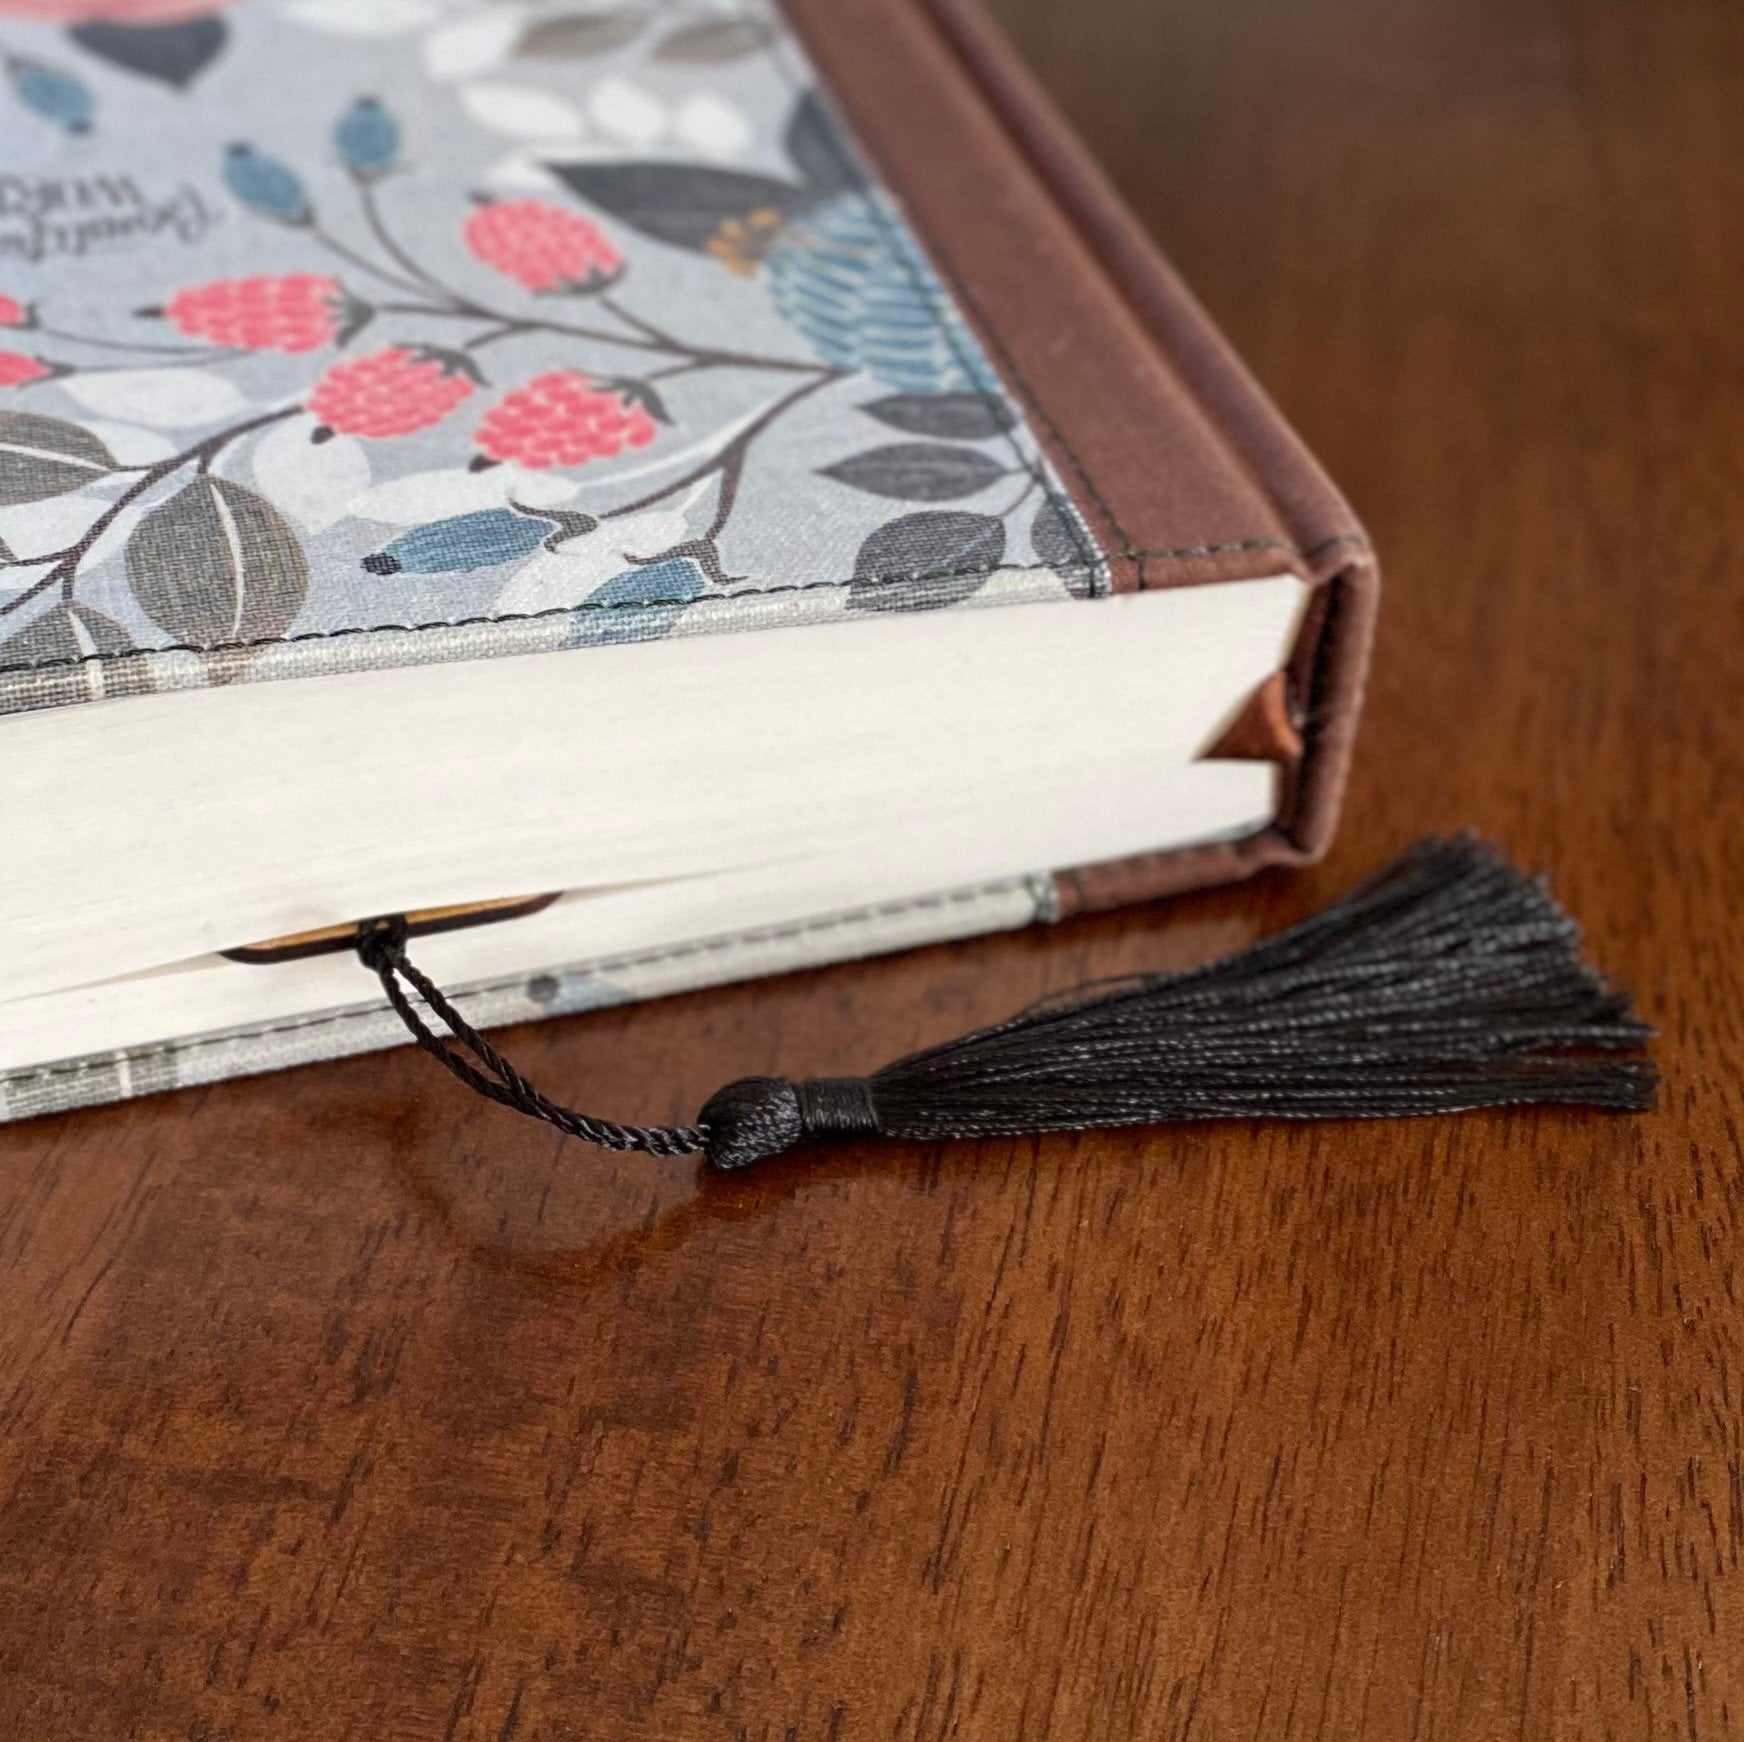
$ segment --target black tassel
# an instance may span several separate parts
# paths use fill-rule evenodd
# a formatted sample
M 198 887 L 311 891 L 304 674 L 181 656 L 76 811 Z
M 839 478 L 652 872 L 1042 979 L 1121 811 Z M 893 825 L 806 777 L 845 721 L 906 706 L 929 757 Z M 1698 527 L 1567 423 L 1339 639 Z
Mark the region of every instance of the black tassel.
M 404 957 L 404 921 L 378 920 L 360 928 L 358 947 L 417 1040 L 477 1091 L 604 1147 L 668 1155 L 703 1150 L 716 1168 L 736 1169 L 812 1140 L 872 1136 L 921 1141 L 1235 1117 L 1366 1118 L 1455 1112 L 1511 1104 L 1559 1103 L 1638 1111 L 1650 1105 L 1657 1077 L 1643 1050 L 1651 1031 L 1633 1017 L 1629 998 L 1580 961 L 1580 932 L 1545 889 L 1479 841 L 1428 839 L 1369 883 L 1318 915 L 1249 949 L 1186 973 L 1135 977 L 1080 988 L 993 1026 L 899 1060 L 864 1078 L 744 1078 L 715 1093 L 692 1126 L 639 1128 L 593 1119 L 552 1103 L 523 1079 Z M 397 981 L 403 976 L 473 1057 L 463 1057 L 427 1027 Z

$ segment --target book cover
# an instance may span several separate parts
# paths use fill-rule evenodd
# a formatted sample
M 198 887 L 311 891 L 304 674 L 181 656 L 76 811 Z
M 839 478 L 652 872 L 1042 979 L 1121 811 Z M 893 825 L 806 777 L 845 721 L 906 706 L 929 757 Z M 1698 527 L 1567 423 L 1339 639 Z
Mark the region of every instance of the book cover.
M 1332 822 L 1367 649 L 1373 566 L 1349 511 L 1061 134 L 971 8 L 898 1 L 637 5 L 582 11 L 422 0 L 166 0 L 70 27 L 35 0 L 6 21 L 8 174 L 0 224 L 0 711 L 16 716 L 186 690 L 1047 601 L 1075 611 L 1117 594 L 1291 574 L 1312 593 L 1289 663 L 1236 710 L 1207 754 L 1268 758 L 1281 770 L 1277 816 L 1252 834 L 1075 868 L 1044 867 L 462 988 L 474 1023 L 510 1021 L 1015 924 L 1191 886 L 1319 851 Z M 361 996 L 358 1005 L 36 1063 L 0 1075 L 0 1107 L 14 1116 L 393 1043 L 394 1017 Z

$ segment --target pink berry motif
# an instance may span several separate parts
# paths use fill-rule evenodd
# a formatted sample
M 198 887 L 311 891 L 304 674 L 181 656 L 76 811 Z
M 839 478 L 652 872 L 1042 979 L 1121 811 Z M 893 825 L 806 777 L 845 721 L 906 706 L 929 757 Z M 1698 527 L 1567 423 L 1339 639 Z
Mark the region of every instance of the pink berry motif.
M 35 323 L 30 307 L 9 296 L 0 293 L 0 327 L 28 327 Z
M 642 448 L 655 438 L 659 426 L 646 408 L 630 399 L 623 389 L 598 384 L 590 376 L 574 371 L 556 371 L 537 376 L 505 396 L 481 421 L 474 437 L 481 454 L 490 461 L 514 461 L 531 469 L 578 465 L 594 459 L 616 457 L 625 447 Z
M 368 313 L 335 279 L 321 274 L 296 273 L 222 280 L 178 290 L 160 309 L 143 312 L 160 314 L 186 335 L 227 347 L 251 351 L 270 350 L 296 354 L 314 350 L 354 332 Z
M 433 426 L 471 395 L 480 378 L 474 364 L 462 354 L 422 345 L 391 345 L 365 356 L 333 365 L 320 377 L 306 401 L 308 411 L 321 421 L 313 437 L 319 442 L 337 433 L 378 439 L 406 435 Z
M 95 21 L 126 27 L 178 24 L 221 11 L 230 0 L 6 0 L 0 9 L 30 22 L 82 25 Z
M 621 272 L 624 258 L 597 226 L 577 215 L 537 199 L 483 202 L 465 224 L 464 240 L 475 257 L 536 293 L 597 291 Z
M 0 387 L 13 387 L 44 379 L 61 372 L 40 358 L 25 353 L 0 349 Z

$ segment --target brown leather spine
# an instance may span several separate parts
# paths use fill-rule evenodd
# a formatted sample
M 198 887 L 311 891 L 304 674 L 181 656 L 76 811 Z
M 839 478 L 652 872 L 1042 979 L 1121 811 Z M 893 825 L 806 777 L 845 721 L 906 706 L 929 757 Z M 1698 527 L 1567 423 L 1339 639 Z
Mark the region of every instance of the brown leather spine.
M 1301 713 L 1303 756 L 1283 769 L 1279 822 L 1247 840 L 1162 853 L 1060 873 L 1061 912 L 1106 907 L 1249 874 L 1270 863 L 1307 861 L 1324 851 L 1336 821 L 1372 638 L 1377 579 L 1370 549 L 1349 507 L 1136 224 L 974 0 L 785 0 L 795 26 L 1018 397 L 1106 553 L 1116 589 L 1189 585 L 1293 572 L 1318 589 L 1288 671 Z

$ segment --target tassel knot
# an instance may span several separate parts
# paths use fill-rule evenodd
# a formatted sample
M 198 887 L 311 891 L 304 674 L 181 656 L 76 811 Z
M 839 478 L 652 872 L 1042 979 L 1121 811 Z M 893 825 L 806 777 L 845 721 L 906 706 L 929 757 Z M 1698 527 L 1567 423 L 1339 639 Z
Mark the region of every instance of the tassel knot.
M 711 1096 L 698 1115 L 698 1126 L 707 1134 L 706 1153 L 714 1167 L 735 1170 L 783 1152 L 807 1140 L 877 1135 L 881 1130 L 869 1080 L 861 1078 L 813 1078 L 794 1083 L 782 1078 L 750 1077 L 733 1082 Z
M 765 1076 L 743 1078 L 728 1084 L 713 1094 L 699 1111 L 697 1123 L 706 1134 L 705 1152 L 711 1164 L 723 1170 L 739 1169 L 791 1148 L 801 1140 L 805 1130 L 797 1089 L 789 1080 Z

